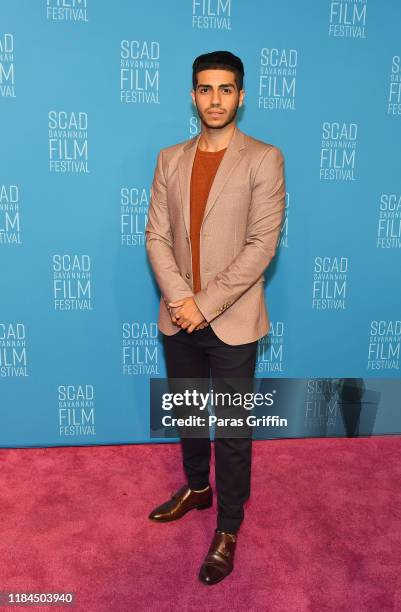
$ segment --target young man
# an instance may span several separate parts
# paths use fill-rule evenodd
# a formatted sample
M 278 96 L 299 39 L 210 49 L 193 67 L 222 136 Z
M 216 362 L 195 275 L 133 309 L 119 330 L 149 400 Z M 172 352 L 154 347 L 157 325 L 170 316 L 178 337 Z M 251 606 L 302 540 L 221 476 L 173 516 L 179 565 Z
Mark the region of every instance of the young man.
M 244 70 L 241 59 L 227 51 L 218 51 L 198 56 L 193 63 L 193 88 L 191 95 L 202 123 L 199 136 L 160 151 L 151 191 L 151 200 L 146 231 L 146 250 L 161 293 L 158 325 L 163 337 L 168 378 L 253 378 L 256 363 L 257 341 L 268 332 L 269 321 L 264 296 L 264 272 L 275 254 L 285 205 L 284 159 L 280 149 L 244 134 L 235 124 L 237 109 L 244 104 L 243 82 Z M 251 447 L 250 436 L 241 438 L 214 438 L 217 495 L 217 526 L 208 552 L 200 569 L 199 577 L 205 584 L 214 584 L 225 578 L 232 570 L 238 531 L 244 517 L 243 505 L 250 495 Z M 182 438 L 183 465 L 187 481 L 170 499 L 153 510 L 148 517 L 154 521 L 165 522 L 179 519 L 189 510 L 211 507 L 213 493 L 209 482 L 210 440 L 206 437 Z

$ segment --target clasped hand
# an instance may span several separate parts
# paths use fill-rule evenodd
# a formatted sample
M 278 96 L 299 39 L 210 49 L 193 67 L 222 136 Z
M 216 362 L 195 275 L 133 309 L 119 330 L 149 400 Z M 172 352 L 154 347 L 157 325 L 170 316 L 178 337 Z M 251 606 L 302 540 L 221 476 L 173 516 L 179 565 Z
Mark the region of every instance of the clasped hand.
M 188 297 L 168 303 L 169 310 L 172 322 L 188 332 L 191 333 L 195 330 L 202 329 L 208 325 L 208 323 L 198 308 L 193 297 Z

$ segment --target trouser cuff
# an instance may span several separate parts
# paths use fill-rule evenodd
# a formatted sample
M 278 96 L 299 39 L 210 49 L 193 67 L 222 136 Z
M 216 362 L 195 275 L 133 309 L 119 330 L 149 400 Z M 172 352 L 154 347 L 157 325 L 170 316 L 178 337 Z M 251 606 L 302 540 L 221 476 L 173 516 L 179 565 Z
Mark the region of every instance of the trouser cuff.
M 199 490 L 204 489 L 210 485 L 209 481 L 207 480 L 194 480 L 190 479 L 192 480 L 188 480 L 188 487 L 192 490 Z
M 228 533 L 235 534 L 237 533 L 240 527 L 241 523 L 237 520 L 232 520 L 225 518 L 219 519 L 218 517 L 217 524 L 217 529 Z

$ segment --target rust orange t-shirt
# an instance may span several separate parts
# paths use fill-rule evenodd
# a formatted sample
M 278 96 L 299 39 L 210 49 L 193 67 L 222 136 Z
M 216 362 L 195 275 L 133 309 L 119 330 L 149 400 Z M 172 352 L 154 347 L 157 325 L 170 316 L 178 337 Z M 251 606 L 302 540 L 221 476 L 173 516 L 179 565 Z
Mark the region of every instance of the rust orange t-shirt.
M 193 290 L 195 294 L 201 290 L 200 269 L 200 231 L 207 199 L 217 170 L 227 148 L 215 152 L 203 151 L 197 148 L 192 169 L 190 191 L 190 237 L 192 258 Z

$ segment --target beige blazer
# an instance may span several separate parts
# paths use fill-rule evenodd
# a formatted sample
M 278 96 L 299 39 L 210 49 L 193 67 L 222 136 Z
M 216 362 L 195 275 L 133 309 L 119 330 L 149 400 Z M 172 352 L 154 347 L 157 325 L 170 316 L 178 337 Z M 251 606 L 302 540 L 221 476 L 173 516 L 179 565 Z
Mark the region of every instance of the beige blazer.
M 200 232 L 200 273 L 202 290 L 193 295 L 190 232 L 190 184 L 192 167 L 200 135 L 179 144 L 162 149 L 158 156 L 151 192 L 148 220 L 145 232 L 146 250 L 161 293 L 158 323 L 159 330 L 166 335 L 172 335 L 180 331 L 180 327 L 172 323 L 167 306 L 168 302 L 191 296 L 217 336 L 226 344 L 235 345 L 252 342 L 268 334 L 269 320 L 264 291 L 264 272 L 275 254 L 285 206 L 284 158 L 280 149 L 249 136 L 236 127 L 230 142 L 219 166 L 207 200 Z

